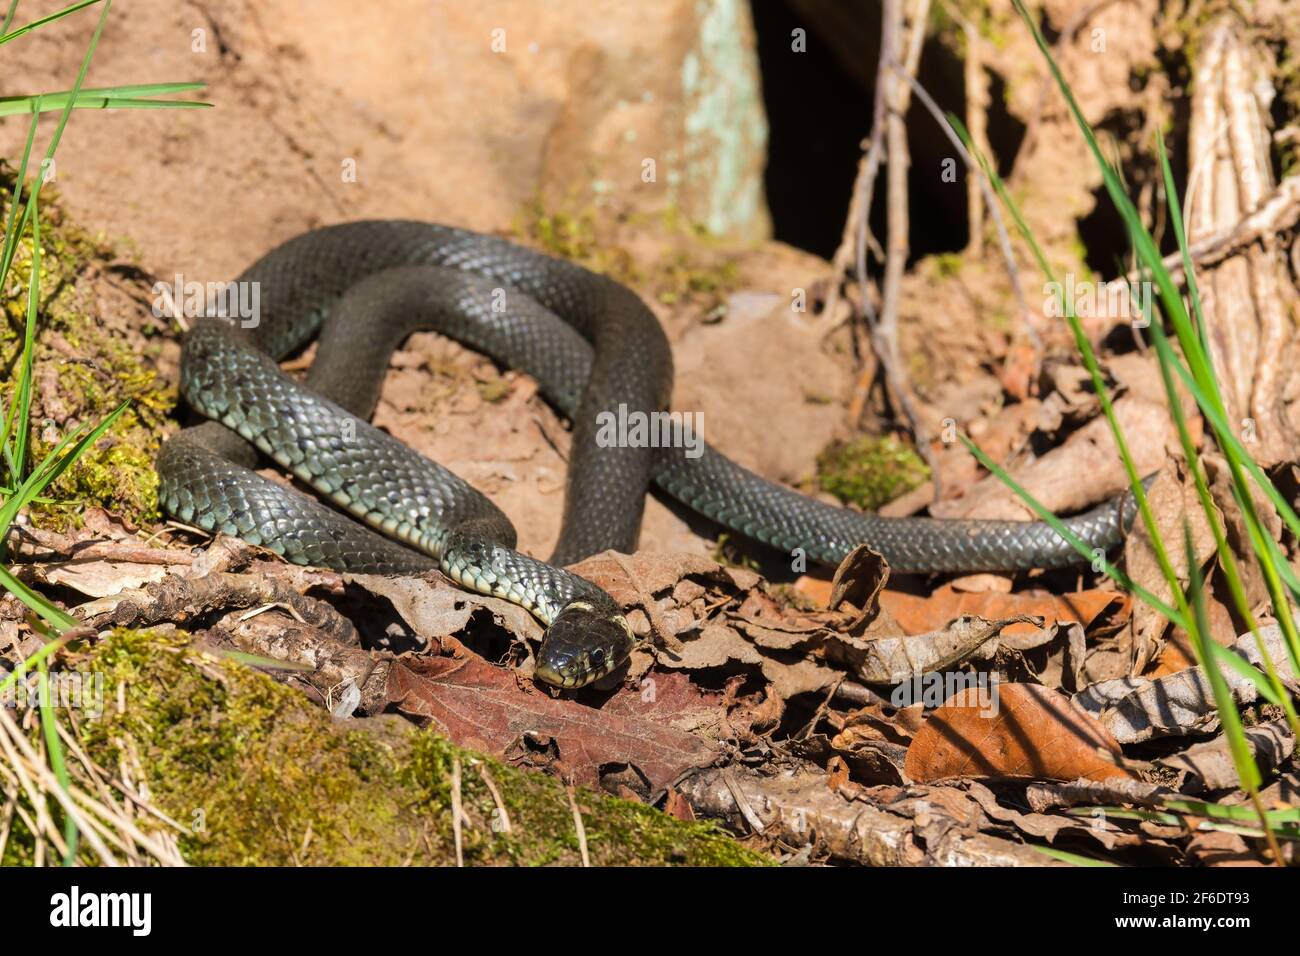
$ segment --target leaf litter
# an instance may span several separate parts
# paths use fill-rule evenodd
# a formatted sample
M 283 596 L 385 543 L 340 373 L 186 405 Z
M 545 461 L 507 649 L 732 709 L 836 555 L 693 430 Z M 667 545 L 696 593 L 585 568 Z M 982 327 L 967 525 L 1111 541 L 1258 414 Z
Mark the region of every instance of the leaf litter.
M 462 591 L 436 574 L 403 578 L 337 574 L 287 566 L 246 545 L 221 537 L 196 547 L 179 533 L 152 540 L 100 513 L 88 510 L 84 528 L 61 534 L 15 526 L 9 542 L 24 581 L 50 590 L 101 634 L 116 625 L 184 628 L 206 646 L 243 655 L 309 695 L 337 717 L 359 721 L 390 711 L 435 728 L 455 743 L 572 782 L 658 805 L 678 818 L 719 818 L 762 847 L 806 847 L 805 862 L 1044 864 L 1039 846 L 1138 861 L 1218 863 L 1260 858 L 1249 836 L 1114 814 L 1116 804 L 1155 814 L 1183 795 L 1232 798 L 1239 787 L 1204 674 L 1179 651 L 1179 635 L 1103 582 L 1062 587 L 1057 576 L 966 576 L 920 590 L 914 578 L 892 582 L 887 562 L 866 547 L 850 555 L 810 601 L 748 569 L 690 553 L 601 554 L 575 567 L 622 603 L 639 642 L 626 669 L 598 685 L 565 695 L 532 681 L 533 651 L 543 629 L 527 612 L 507 602 Z M 1248 739 L 1262 771 L 1287 774 L 1295 744 L 1280 714 L 1234 669 L 1222 669 L 1235 698 L 1247 711 Z M 1184 478 L 1168 470 L 1152 491 L 1161 526 L 1187 507 Z M 1225 616 L 1214 638 L 1254 664 L 1260 660 L 1252 636 L 1237 638 Z M 0 614 L 8 652 L 22 644 L 22 615 Z M 1287 660 L 1276 624 L 1263 632 L 1275 663 Z M 1131 542 L 1130 572 L 1148 581 L 1140 543 Z M 1283 680 L 1295 692 L 1296 677 L 1283 665 Z M 1060 423 L 1082 415 L 1062 405 Z M 1197 550 L 1212 577 L 1211 553 Z M 1275 788 L 1284 806 L 1294 789 Z

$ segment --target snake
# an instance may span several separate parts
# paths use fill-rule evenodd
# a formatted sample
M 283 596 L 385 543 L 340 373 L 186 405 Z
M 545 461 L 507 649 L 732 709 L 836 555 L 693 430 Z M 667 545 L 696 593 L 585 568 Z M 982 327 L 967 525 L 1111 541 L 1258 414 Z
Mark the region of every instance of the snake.
M 1082 560 L 1071 543 L 1043 521 L 885 517 L 823 502 L 753 473 L 705 442 L 689 448 L 644 440 L 610 441 L 598 426 L 614 416 L 654 415 L 668 409 L 673 380 L 671 347 L 656 317 L 633 290 L 607 276 L 504 239 L 446 225 L 390 219 L 327 225 L 293 237 L 265 253 L 234 281 L 257 307 L 237 316 L 210 305 L 192 319 L 182 341 L 180 391 L 191 410 L 209 420 L 180 429 L 164 442 L 156 460 L 162 509 L 182 523 L 265 547 L 293 563 L 354 573 L 417 574 L 438 570 L 467 590 L 504 599 L 527 609 L 544 627 L 534 663 L 534 677 L 559 688 L 578 689 L 610 675 L 627 662 L 636 640 L 621 606 L 609 593 L 567 567 L 605 550 L 634 554 L 649 484 L 725 528 L 809 561 L 834 567 L 862 544 L 878 551 L 895 571 L 907 573 L 1002 571 L 1069 566 Z M 548 561 L 520 552 L 510 518 L 468 482 L 370 423 L 391 354 L 416 330 L 435 330 L 534 378 L 542 397 L 572 424 L 560 538 Z M 1120 544 L 1133 519 L 1135 503 L 1129 494 L 1064 520 L 1067 531 L 1098 552 Z M 315 339 L 317 352 L 302 382 L 292 378 L 278 363 Z M 256 473 L 262 455 L 290 473 L 317 497 Z

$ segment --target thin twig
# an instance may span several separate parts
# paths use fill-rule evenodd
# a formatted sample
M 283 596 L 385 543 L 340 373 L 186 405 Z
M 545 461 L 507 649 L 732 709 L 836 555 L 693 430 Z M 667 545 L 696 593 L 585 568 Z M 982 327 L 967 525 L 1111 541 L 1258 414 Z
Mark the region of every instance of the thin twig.
M 451 806 L 456 862 L 457 867 L 464 867 L 463 850 L 463 839 L 461 819 L 462 814 L 461 803 L 462 796 L 461 789 L 461 763 L 457 756 L 453 761 L 451 777 Z
M 579 848 L 582 866 L 590 868 L 591 864 L 588 851 L 587 839 L 583 819 L 577 801 L 574 787 L 570 784 L 566 788 L 567 793 L 572 812 Z
M 897 408 L 908 421 L 918 452 L 926 461 L 934 478 L 936 499 L 940 493 L 937 464 L 927 431 L 915 406 L 910 388 L 902 369 L 898 337 L 898 320 L 902 280 L 909 251 L 908 176 L 910 165 L 905 118 L 910 101 L 910 87 L 898 82 L 890 65 L 896 61 L 894 40 L 887 46 L 882 46 L 881 73 L 886 83 L 887 193 L 887 214 L 888 230 L 880 315 L 874 323 L 868 317 L 868 326 L 874 351 L 884 373 L 885 385 Z M 918 67 L 930 0 L 915 0 L 904 70 L 914 75 Z M 885 0 L 884 15 L 895 37 L 902 35 L 901 0 Z M 869 385 L 860 378 L 849 407 L 850 425 L 855 425 L 865 403 Z M 865 272 L 865 249 L 859 246 L 860 280 Z
M 814 713 L 812 717 L 795 737 L 795 739 L 805 739 L 813 730 L 820 721 L 827 711 L 833 698 L 847 678 L 847 675 L 841 674 Z
M 765 825 L 749 803 L 735 778 L 734 774 L 730 769 L 722 770 L 722 781 L 729 792 L 741 814 L 755 832 L 761 834 L 765 831 Z
M 987 138 L 987 110 L 989 99 L 988 86 L 979 47 L 982 40 L 977 26 L 952 2 L 943 2 L 944 10 L 961 26 L 966 46 L 964 61 L 965 108 L 965 125 L 976 150 L 986 155 L 992 155 L 992 150 Z M 977 176 L 970 176 L 967 180 L 968 254 L 981 259 L 984 251 L 983 223 L 986 195 Z
M 1035 347 L 1041 351 L 1043 343 L 1027 304 L 1006 225 L 991 187 L 981 168 L 949 123 L 935 101 L 913 77 L 894 64 L 893 68 L 898 75 L 905 79 L 919 100 L 936 121 L 968 167 L 970 177 L 981 190 L 994 220 L 1000 247 L 1012 289 L 1026 329 Z
M 484 764 L 478 763 L 476 768 L 494 801 L 501 823 L 500 832 L 508 836 L 512 834 L 512 825 L 503 799 L 493 779 Z

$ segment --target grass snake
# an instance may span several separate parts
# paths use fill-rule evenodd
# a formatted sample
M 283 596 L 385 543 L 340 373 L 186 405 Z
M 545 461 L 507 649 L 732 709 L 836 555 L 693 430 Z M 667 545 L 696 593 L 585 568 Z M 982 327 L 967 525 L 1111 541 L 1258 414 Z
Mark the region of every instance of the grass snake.
M 901 572 L 997 571 L 1065 566 L 1080 558 L 1045 522 L 887 518 L 828 505 L 761 478 L 705 444 L 698 458 L 681 448 L 602 447 L 597 435 L 601 412 L 657 412 L 668 407 L 673 374 L 669 343 L 653 314 L 632 291 L 604 276 L 494 237 L 445 226 L 384 219 L 320 228 L 289 240 L 253 263 L 236 282 L 257 284 L 261 307 L 250 329 L 220 317 L 198 317 L 184 338 L 180 390 L 191 407 L 212 421 L 181 430 L 164 443 L 157 462 L 162 506 L 180 521 L 263 545 L 293 562 L 353 572 L 414 573 L 437 568 L 467 589 L 504 598 L 528 609 L 546 626 L 534 673 L 559 687 L 580 687 L 615 671 L 630 654 L 634 639 L 618 604 L 602 589 L 562 567 L 605 549 L 634 552 L 649 482 L 717 523 L 789 553 L 799 549 L 813 562 L 835 565 L 858 545 L 869 544 Z M 413 330 L 435 329 L 534 377 L 544 398 L 574 423 L 561 538 L 548 563 L 519 553 L 512 523 L 495 505 L 463 480 L 368 423 L 390 355 Z M 1133 517 L 1130 498 L 1067 519 L 1067 526 L 1092 547 L 1106 550 L 1118 543 Z M 318 335 L 318 352 L 303 385 L 282 372 L 276 362 Z M 256 474 L 259 450 L 337 508 Z

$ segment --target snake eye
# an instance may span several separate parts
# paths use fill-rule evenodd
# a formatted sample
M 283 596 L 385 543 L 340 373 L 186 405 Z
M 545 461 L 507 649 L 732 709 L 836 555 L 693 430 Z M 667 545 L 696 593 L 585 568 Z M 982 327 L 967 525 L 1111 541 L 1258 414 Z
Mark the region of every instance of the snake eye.
M 594 648 L 590 655 L 592 664 L 596 666 L 602 666 L 605 660 L 605 652 L 603 648 Z

